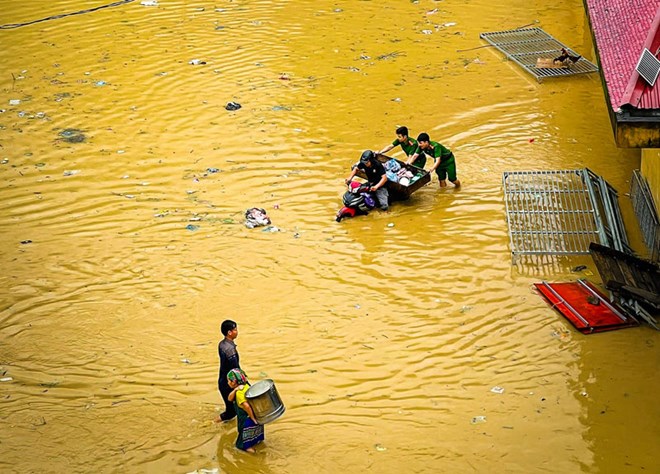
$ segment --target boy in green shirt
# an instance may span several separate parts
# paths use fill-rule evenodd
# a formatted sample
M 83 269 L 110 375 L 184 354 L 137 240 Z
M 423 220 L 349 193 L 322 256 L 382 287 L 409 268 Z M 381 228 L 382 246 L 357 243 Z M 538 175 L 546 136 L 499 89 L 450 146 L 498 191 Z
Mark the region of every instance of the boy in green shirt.
M 429 172 L 435 171 L 438 176 L 440 187 L 447 187 L 446 178 L 453 183 L 456 188 L 461 186 L 461 182 L 457 179 L 455 159 L 453 154 L 450 150 L 439 143 L 431 140 L 427 133 L 420 133 L 417 139 L 419 148 L 411 158 L 412 161 L 419 155 L 427 154 L 435 160 Z
M 390 144 L 376 154 L 385 154 L 397 146 L 400 146 L 406 155 L 406 163 L 423 169 L 426 162 L 426 156 L 423 154 L 419 154 L 414 161 L 410 158 L 414 155 L 418 148 L 418 144 L 416 140 L 408 136 L 409 132 L 407 126 L 401 126 L 396 129 L 396 134 L 397 138 Z

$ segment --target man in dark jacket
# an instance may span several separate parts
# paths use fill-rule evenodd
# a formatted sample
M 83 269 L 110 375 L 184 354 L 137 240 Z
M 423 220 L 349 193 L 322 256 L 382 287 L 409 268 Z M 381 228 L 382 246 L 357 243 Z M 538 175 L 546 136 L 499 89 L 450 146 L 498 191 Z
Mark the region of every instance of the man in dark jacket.
M 239 356 L 234 341 L 238 335 L 237 325 L 234 321 L 226 320 L 221 323 L 221 332 L 225 338 L 218 344 L 218 352 L 220 364 L 219 369 L 218 388 L 225 403 L 226 407 L 225 412 L 220 415 L 220 421 L 226 421 L 230 420 L 236 416 L 233 402 L 228 401 L 228 396 L 232 389 L 228 386 L 227 375 L 231 370 L 236 368 L 240 369 Z
M 370 187 L 370 191 L 374 193 L 379 203 L 381 211 L 387 211 L 389 204 L 389 194 L 386 186 L 387 178 L 385 170 L 382 164 L 377 158 L 374 152 L 370 150 L 366 150 L 362 154 L 358 163 L 354 165 L 349 176 L 345 181 L 348 184 L 353 178 L 357 174 L 358 170 L 362 170 L 366 176 Z

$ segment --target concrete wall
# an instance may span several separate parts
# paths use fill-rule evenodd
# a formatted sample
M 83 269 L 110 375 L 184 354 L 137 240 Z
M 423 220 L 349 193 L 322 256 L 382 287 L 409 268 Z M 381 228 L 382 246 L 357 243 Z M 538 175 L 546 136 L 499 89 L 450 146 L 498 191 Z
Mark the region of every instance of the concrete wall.
M 618 147 L 623 148 L 651 148 L 660 147 L 660 134 L 658 131 L 660 124 L 649 120 L 645 121 L 640 120 L 636 121 L 625 120 L 621 119 L 621 114 L 614 114 L 615 120 L 614 124 L 615 138 Z
M 619 148 L 649 148 L 654 149 L 660 146 L 660 132 L 659 134 L 660 123 L 650 120 L 625 118 L 621 113 L 615 113 L 609 117 L 614 117 L 613 123 L 616 143 Z
M 642 150 L 641 163 L 641 167 L 640 169 L 641 173 L 647 180 L 655 201 L 656 209 L 660 209 L 660 149 L 654 148 L 646 148 Z

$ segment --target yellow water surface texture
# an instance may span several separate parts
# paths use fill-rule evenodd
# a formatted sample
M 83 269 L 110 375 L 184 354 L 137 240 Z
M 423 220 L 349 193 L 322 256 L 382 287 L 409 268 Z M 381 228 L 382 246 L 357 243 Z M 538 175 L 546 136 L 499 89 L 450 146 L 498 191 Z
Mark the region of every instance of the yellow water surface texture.
M 658 472 L 658 334 L 647 326 L 587 336 L 580 334 L 532 290 L 534 281 L 600 280 L 589 256 L 512 263 L 501 182 L 503 171 L 590 168 L 617 189 L 632 245 L 644 252 L 628 196 L 630 175 L 639 165 L 639 151 L 615 148 L 599 74 L 538 82 L 496 50 L 478 38 L 480 32 L 539 26 L 590 60 L 596 60 L 582 1 L 402 0 L 163 0 L 135 1 L 0 31 L 0 472 L 83 472 L 178 473 L 217 469 L 221 473 L 461 473 L 480 472 L 621 473 Z M 364 149 L 380 149 L 393 140 L 398 125 L 408 125 L 414 138 L 423 131 L 455 152 L 461 189 L 439 188 L 437 178 L 390 211 L 334 222 L 350 167 Z M 218 328 L 225 317 L 238 321 L 241 364 L 251 380 L 273 379 L 287 409 L 283 417 L 266 426 L 266 441 L 254 456 L 235 450 L 236 425 L 212 422 L 224 406 L 216 389 Z M 3 0 L 0 9 L 0 25 L 17 24 L 106 5 L 102 0 Z M 244 227 L 244 211 L 253 206 L 265 208 L 279 233 Z M 243 105 L 237 112 L 224 110 L 230 100 Z

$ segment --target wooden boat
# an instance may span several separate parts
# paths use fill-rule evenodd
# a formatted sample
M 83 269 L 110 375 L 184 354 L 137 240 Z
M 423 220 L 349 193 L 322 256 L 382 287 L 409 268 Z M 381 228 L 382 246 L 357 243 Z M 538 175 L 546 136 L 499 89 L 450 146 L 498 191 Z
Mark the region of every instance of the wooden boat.
M 431 180 L 431 176 L 429 172 L 415 166 L 407 164 L 400 160 L 387 156 L 388 155 L 377 154 L 376 156 L 381 163 L 384 163 L 392 159 L 396 160 L 402 168 L 405 168 L 413 173 L 414 176 L 409 185 L 403 185 L 400 183 L 388 180 L 387 184 L 390 200 L 395 201 L 408 200 L 412 193 L 429 183 Z M 361 178 L 366 179 L 366 176 L 362 170 L 358 170 L 357 175 Z

